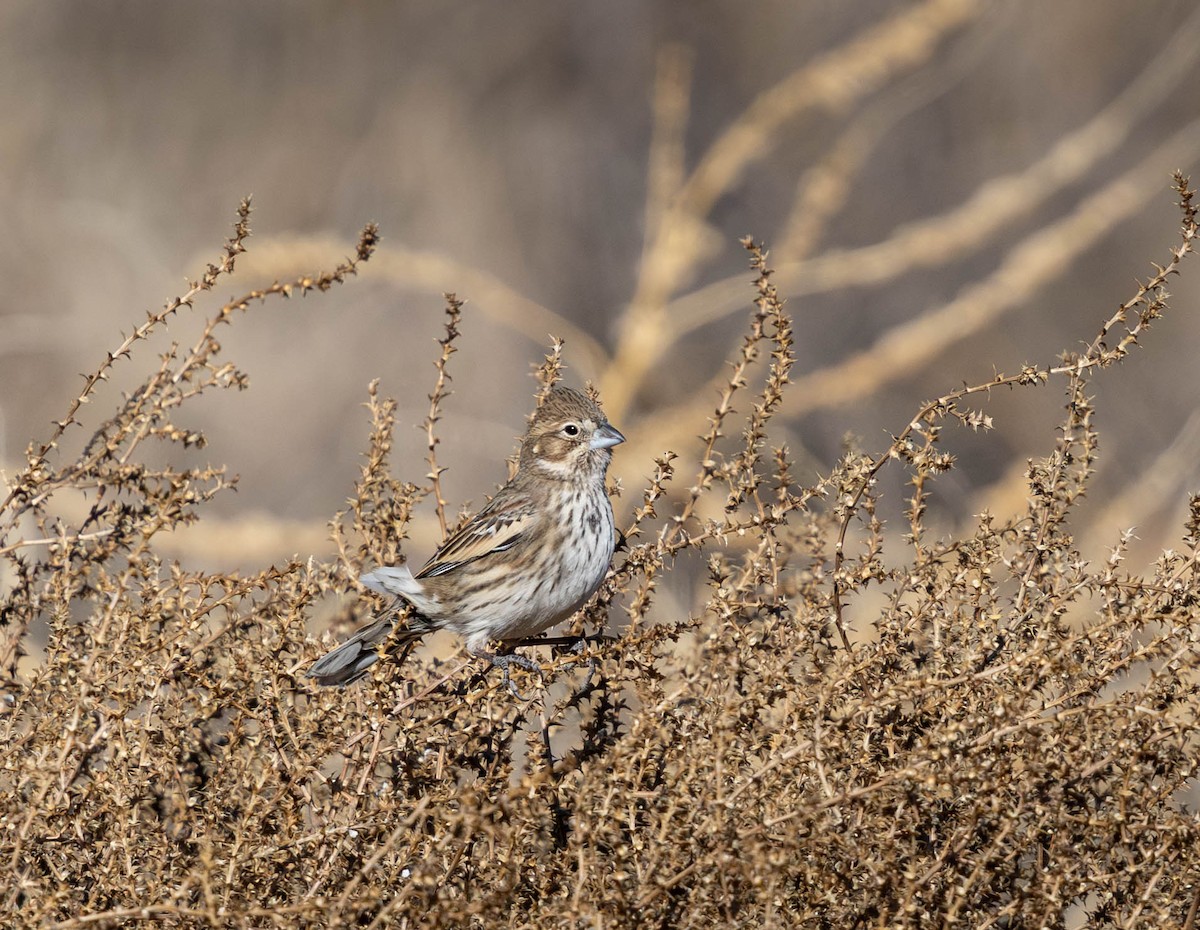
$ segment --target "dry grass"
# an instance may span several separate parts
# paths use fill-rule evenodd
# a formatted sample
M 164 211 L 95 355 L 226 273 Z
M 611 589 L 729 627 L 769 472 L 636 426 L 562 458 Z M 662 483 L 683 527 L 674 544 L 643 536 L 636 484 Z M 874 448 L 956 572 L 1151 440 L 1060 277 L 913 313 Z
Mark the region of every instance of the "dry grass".
M 426 426 L 429 473 L 404 482 L 389 470 L 395 407 L 372 387 L 362 471 L 347 510 L 332 520 L 338 555 L 239 575 L 202 573 L 162 557 L 157 540 L 232 484 L 221 469 L 171 465 L 204 438 L 183 426 L 180 411 L 203 391 L 244 386 L 244 375 L 222 359 L 216 329 L 256 303 L 341 284 L 375 249 L 375 230 L 365 230 L 354 257 L 334 270 L 251 292 L 194 321 L 179 315 L 231 270 L 248 236 L 248 203 L 218 263 L 106 357 L 48 440 L 31 447 L 0 508 L 4 706 L 0 729 L 0 853 L 4 858 L 3 907 L 16 926 L 127 926 L 141 921 L 169 927 L 580 926 L 1055 927 L 1085 916 L 1090 927 L 1194 926 L 1200 895 L 1200 821 L 1180 803 L 1196 774 L 1200 616 L 1200 496 L 1177 546 L 1142 576 L 1122 571 L 1123 537 L 1102 565 L 1083 562 L 1071 531 L 1074 509 L 1090 480 L 1097 439 L 1088 379 L 1125 358 L 1167 306 L 1166 282 L 1192 250 L 1197 228 L 1191 193 L 1178 177 L 1183 235 L 1166 260 L 1081 351 L 947 394 L 924 406 L 878 455 L 849 450 L 829 475 L 805 487 L 772 431 L 789 398 L 794 334 L 761 249 L 749 240 L 754 306 L 709 420 L 686 424 L 702 438 L 688 454 L 661 453 L 624 527 L 628 541 L 600 595 L 576 623 L 617 636 L 591 647 L 598 674 L 588 686 L 578 656 L 545 656 L 547 689 L 525 704 L 477 669 L 419 659 L 347 692 L 314 689 L 302 673 L 320 650 L 305 621 L 327 595 L 349 593 L 363 565 L 394 560 L 417 511 L 448 521 L 436 452 L 453 352 L 459 339 L 459 303 L 451 297 Z M 1029 463 L 1026 510 L 1008 520 L 982 514 L 967 533 L 935 539 L 924 521 L 928 499 L 954 459 L 938 445 L 944 429 L 990 427 L 981 403 L 992 389 L 1031 390 L 1050 384 L 1066 389 L 1066 414 L 1044 457 Z M 86 417 L 112 365 L 137 364 L 150 334 L 200 326 L 189 348 L 171 348 L 109 416 Z M 876 483 L 885 469 L 902 470 L 910 483 L 906 537 L 885 536 Z M 662 610 L 659 587 L 671 576 L 695 581 L 696 610 Z M 22 663 L 22 646 L 41 624 L 48 628 L 47 654 Z M 560 374 L 558 343 L 539 372 L 543 387 Z M 649 420 L 619 423 L 645 446 Z M 87 516 L 68 522 L 69 500 L 84 496 Z M 92 432 L 78 450 L 66 443 L 73 425 Z

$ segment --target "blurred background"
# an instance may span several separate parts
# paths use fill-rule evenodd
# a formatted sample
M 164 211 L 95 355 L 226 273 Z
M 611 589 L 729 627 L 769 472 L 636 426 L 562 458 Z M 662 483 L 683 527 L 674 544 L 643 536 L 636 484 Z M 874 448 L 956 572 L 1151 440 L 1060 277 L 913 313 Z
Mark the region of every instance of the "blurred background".
M 355 280 L 325 295 L 255 306 L 220 333 L 226 354 L 251 376 L 249 392 L 201 397 L 179 420 L 208 434 L 202 457 L 241 475 L 239 492 L 214 502 L 208 518 L 173 541 L 177 555 L 225 569 L 330 552 L 328 521 L 351 494 L 369 424 L 362 404 L 372 378 L 400 402 L 396 471 L 418 482 L 427 471 L 423 431 L 447 290 L 467 301 L 439 452 L 449 501 L 477 506 L 499 481 L 533 399 L 531 373 L 555 335 L 564 338 L 569 384 L 593 380 L 630 444 L 616 451 L 626 519 L 656 454 L 691 451 L 746 327 L 753 291 L 740 236 L 766 242 L 797 328 L 797 382 L 774 440 L 790 443 L 801 482 L 827 472 L 850 436 L 877 453 L 928 398 L 1081 347 L 1178 242 L 1170 172 L 1200 163 L 1200 6 L 1193 0 L 1006 0 L 886 0 L 732 3 L 659 0 L 364 2 L 149 3 L 6 0 L 0 21 L 0 469 L 19 468 L 27 442 L 45 436 L 107 350 L 218 258 L 241 196 L 254 195 L 253 236 L 236 276 L 172 323 L 170 339 L 194 340 L 204 312 L 255 286 L 337 264 L 367 221 L 380 223 L 384 246 Z M 1187 492 L 1200 489 L 1196 349 L 1200 336 L 1200 263 L 1176 281 L 1171 309 L 1129 361 L 1093 381 L 1101 440 L 1099 470 L 1079 525 L 1097 554 L 1136 524 L 1142 559 L 1179 540 Z M 935 487 L 931 516 L 948 531 L 986 506 L 1004 515 L 1023 505 L 1025 460 L 1052 451 L 1065 394 L 1054 384 L 983 399 L 994 432 L 945 431 L 959 466 Z M 92 413 L 102 419 L 155 364 L 164 342 L 119 365 Z M 420 558 L 436 543 L 432 525 L 413 544 Z M 904 476 L 896 469 L 888 498 L 900 508 Z

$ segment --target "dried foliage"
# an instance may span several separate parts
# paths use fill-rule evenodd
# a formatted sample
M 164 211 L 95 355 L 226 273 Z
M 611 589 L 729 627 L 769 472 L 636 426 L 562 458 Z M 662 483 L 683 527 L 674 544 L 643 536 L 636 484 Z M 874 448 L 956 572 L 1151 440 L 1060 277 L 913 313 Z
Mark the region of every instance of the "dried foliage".
M 364 465 L 348 509 L 332 521 L 338 556 L 239 576 L 198 572 L 156 555 L 157 534 L 197 518 L 198 507 L 231 484 L 222 469 L 146 465 L 149 437 L 178 449 L 204 443 L 179 420 L 188 400 L 209 388 L 245 386 L 244 376 L 221 358 L 214 330 L 256 302 L 339 284 L 372 254 L 374 228 L 337 270 L 254 291 L 208 315 L 190 349 L 171 348 L 75 455 L 64 453 L 64 437 L 114 367 L 230 271 L 248 236 L 246 203 L 219 263 L 108 355 L 47 441 L 31 448 L 0 509 L 0 552 L 7 566 L 0 611 L 6 698 L 0 723 L 0 843 L 4 913 L 20 927 L 127 926 L 140 921 L 171 927 L 577 926 L 1056 927 L 1077 919 L 1096 927 L 1194 926 L 1200 895 L 1200 823 L 1181 801 L 1197 770 L 1200 496 L 1179 544 L 1143 576 L 1122 572 L 1123 537 L 1103 565 L 1083 562 L 1071 534 L 1072 509 L 1087 487 L 1097 443 L 1087 379 L 1124 358 L 1166 307 L 1166 282 L 1192 250 L 1197 228 L 1191 192 L 1179 177 L 1182 241 L 1083 351 L 952 392 L 926 405 L 877 457 L 850 450 L 830 475 L 804 488 L 770 429 L 789 391 L 794 333 L 761 247 L 746 241 L 754 276 L 754 309 L 694 461 L 664 451 L 624 528 L 628 544 L 580 625 L 616 635 L 592 638 L 587 653 L 546 656 L 541 697 L 523 703 L 481 670 L 418 659 L 346 691 L 313 688 L 302 672 L 322 648 L 306 631 L 306 615 L 326 592 L 348 592 L 363 565 L 393 561 L 416 508 L 431 508 L 446 522 L 435 447 L 462 307 L 452 296 L 425 427 L 430 471 L 417 483 L 390 474 L 395 407 L 371 386 Z M 988 415 L 970 403 L 998 387 L 1027 390 L 1049 383 L 1066 387 L 1066 416 L 1044 459 L 1030 462 L 1027 511 L 1005 522 L 986 514 L 957 539 L 931 539 L 922 517 L 938 476 L 954 464 L 938 443 L 945 426 L 987 429 Z M 887 467 L 904 469 L 912 482 L 905 547 L 884 534 L 875 479 Z M 664 577 L 694 569 L 700 591 L 694 612 L 651 616 Z M 40 623 L 50 628 L 45 657 L 20 664 L 21 646 Z M 91 502 L 85 519 L 69 524 L 55 509 L 71 493 Z M 562 344 L 557 342 L 538 373 L 543 390 L 560 375 Z

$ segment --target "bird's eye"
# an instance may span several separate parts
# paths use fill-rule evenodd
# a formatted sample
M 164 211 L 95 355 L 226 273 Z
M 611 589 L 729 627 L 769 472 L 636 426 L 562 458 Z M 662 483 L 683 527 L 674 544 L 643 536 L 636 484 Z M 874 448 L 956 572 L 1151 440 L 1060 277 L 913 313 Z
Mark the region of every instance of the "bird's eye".
M 569 437 L 577 437 L 580 433 L 580 427 L 574 423 L 568 423 L 563 427 L 562 432 Z

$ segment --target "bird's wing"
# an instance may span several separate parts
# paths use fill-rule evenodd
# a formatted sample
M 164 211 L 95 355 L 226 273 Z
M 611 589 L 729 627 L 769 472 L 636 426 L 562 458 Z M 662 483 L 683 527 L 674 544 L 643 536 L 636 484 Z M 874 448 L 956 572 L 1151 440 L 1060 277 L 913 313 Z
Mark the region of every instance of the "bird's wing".
M 458 531 L 448 538 L 416 575 L 418 579 L 438 576 L 450 572 L 467 563 L 510 549 L 523 539 L 534 533 L 539 522 L 538 513 L 529 497 L 521 495 L 499 495 Z

